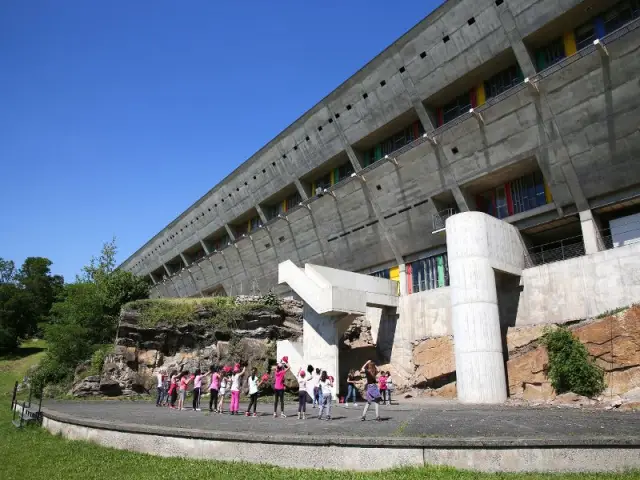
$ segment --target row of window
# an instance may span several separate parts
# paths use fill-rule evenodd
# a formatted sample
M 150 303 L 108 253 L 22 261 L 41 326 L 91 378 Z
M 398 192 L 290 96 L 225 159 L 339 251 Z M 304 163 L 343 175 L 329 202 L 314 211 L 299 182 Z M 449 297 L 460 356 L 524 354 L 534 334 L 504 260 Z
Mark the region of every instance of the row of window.
M 441 126 L 468 112 L 471 108 L 475 108 L 485 103 L 487 100 L 497 96 L 516 85 L 524 81 L 523 75 L 518 65 L 514 64 L 496 74 L 487 80 L 481 83 L 467 92 L 459 96 L 446 105 L 437 110 L 437 125 Z
M 339 182 L 351 176 L 354 172 L 353 166 L 349 161 L 337 167 L 312 181 L 312 195 L 316 195 L 317 190 L 329 188 Z
M 594 40 L 602 38 L 635 19 L 640 17 L 640 0 L 625 0 L 618 3 L 606 11 L 595 16 L 574 30 L 566 33 L 561 37 L 555 39 L 547 45 L 537 50 L 535 55 L 538 71 L 546 68 L 575 53 L 579 50 L 593 44 Z
M 447 253 L 441 254 L 418 260 L 407 264 L 406 269 L 407 288 L 409 294 L 443 287 L 450 286 Z M 399 268 L 398 266 L 370 273 L 376 277 L 399 281 Z
M 275 218 L 279 215 L 283 215 L 288 211 L 292 209 L 298 205 L 302 202 L 302 198 L 299 193 L 296 191 L 281 202 L 275 205 L 270 206 L 266 208 L 265 214 L 268 220 Z
M 476 196 L 477 209 L 488 214 L 501 219 L 513 215 L 550 203 L 552 199 L 550 191 L 545 182 L 541 172 L 536 171 L 482 193 Z
M 425 133 L 424 128 L 419 120 L 415 122 L 391 136 L 364 152 L 364 166 L 365 168 L 393 152 L 414 141 Z

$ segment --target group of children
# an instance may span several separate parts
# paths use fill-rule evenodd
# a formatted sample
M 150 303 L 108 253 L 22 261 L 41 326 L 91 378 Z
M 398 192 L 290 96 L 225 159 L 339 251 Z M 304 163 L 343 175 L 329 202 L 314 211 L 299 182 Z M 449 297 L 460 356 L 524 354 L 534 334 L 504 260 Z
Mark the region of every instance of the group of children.
M 157 394 L 156 407 L 167 406 L 172 409 L 184 410 L 187 390 L 193 384 L 192 410 L 200 411 L 200 402 L 203 392 L 203 386 L 206 382 L 209 392 L 209 411 L 213 413 L 223 413 L 225 397 L 230 396 L 229 413 L 233 415 L 240 415 L 239 398 L 247 368 L 237 364 L 233 367 L 227 366 L 220 368 L 212 366 L 207 374 L 198 369 L 193 374 L 189 371 L 179 372 L 173 370 L 169 376 L 162 370 L 157 373 Z M 296 375 L 299 387 L 298 396 L 298 419 L 306 419 L 307 397 L 311 397 L 314 408 L 319 407 L 318 419 L 322 419 L 326 413 L 326 420 L 331 420 L 332 403 L 335 396 L 334 377 L 328 375 L 326 371 L 309 365 L 306 371 L 301 368 Z M 369 405 L 374 402 L 378 419 L 378 402 L 390 403 L 391 399 L 392 383 L 389 372 L 383 372 L 377 377 L 377 370 L 371 375 L 371 366 L 375 371 L 375 364 L 367 361 L 362 370 L 367 376 L 367 387 L 364 397 L 367 401 L 362 419 L 364 420 Z M 285 377 L 290 368 L 286 356 L 276 366 L 273 378 L 274 402 L 274 417 L 278 417 L 278 404 L 280 404 L 280 417 L 285 418 L 284 407 Z M 257 405 L 260 388 L 272 380 L 268 373 L 259 376 L 256 368 L 252 368 L 251 373 L 246 380 L 249 396 L 249 404 L 244 416 L 257 416 Z M 356 401 L 355 372 L 351 371 L 347 377 L 348 393 L 344 403 L 348 406 L 349 398 L 353 398 L 354 406 L 358 406 Z M 369 388 L 370 384 L 375 385 L 375 390 Z

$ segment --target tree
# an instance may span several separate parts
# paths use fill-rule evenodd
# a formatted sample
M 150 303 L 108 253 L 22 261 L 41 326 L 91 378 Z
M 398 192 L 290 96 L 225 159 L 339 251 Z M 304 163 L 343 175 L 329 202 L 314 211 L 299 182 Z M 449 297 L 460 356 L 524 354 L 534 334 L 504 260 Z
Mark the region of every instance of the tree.
M 38 324 L 45 322 L 48 318 L 49 311 L 57 295 L 62 291 L 63 283 L 63 277 L 56 275 L 52 275 L 50 269 L 52 262 L 46 258 L 38 257 L 30 257 L 25 260 L 20 270 L 16 271 L 14 262 L 6 260 L 0 258 L 0 352 L 7 352 L 17 347 L 21 338 L 25 338 L 35 334 L 38 329 Z
M 15 271 L 15 265 L 13 261 L 9 260 L 5 260 L 0 256 L 0 284 L 8 283 L 12 283 L 14 281 Z
M 57 297 L 62 291 L 64 283 L 63 277 L 59 275 L 52 275 L 50 269 L 52 263 L 49 259 L 40 257 L 28 257 L 24 262 L 22 266 L 15 276 L 15 279 L 18 283 L 31 298 L 30 315 L 28 324 L 24 326 L 24 335 L 31 335 L 36 333 L 38 324 L 43 323 L 48 319 L 50 309 Z

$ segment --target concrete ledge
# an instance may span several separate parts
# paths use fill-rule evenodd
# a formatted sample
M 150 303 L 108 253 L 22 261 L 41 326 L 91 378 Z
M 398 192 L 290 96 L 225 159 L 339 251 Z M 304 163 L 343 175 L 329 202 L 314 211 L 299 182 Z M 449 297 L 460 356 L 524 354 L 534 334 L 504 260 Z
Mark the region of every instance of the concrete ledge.
M 489 438 L 338 437 L 290 435 L 273 435 L 188 429 L 126 423 L 117 423 L 78 417 L 44 409 L 43 427 L 53 434 L 59 434 L 68 439 L 90 441 L 103 446 L 157 455 L 270 464 L 285 467 L 363 470 L 377 470 L 408 466 L 442 465 L 488 472 L 500 471 L 519 472 L 536 471 L 559 472 L 604 472 L 640 468 L 640 437 L 574 438 L 569 442 L 565 439 Z

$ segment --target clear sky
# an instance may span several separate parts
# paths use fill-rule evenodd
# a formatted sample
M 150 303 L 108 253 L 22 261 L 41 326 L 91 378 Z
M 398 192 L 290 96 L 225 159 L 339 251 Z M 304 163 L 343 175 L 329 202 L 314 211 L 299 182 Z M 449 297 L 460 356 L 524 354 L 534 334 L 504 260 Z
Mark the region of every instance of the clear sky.
M 0 256 L 20 265 L 26 256 L 46 256 L 54 262 L 53 270 L 70 281 L 108 239 L 116 236 L 120 263 L 287 126 L 443 2 L 435 0 L 326 0 L 322 1 L 266 0 L 230 1 L 217 0 L 169 1 L 3 0 L 0 9 Z

